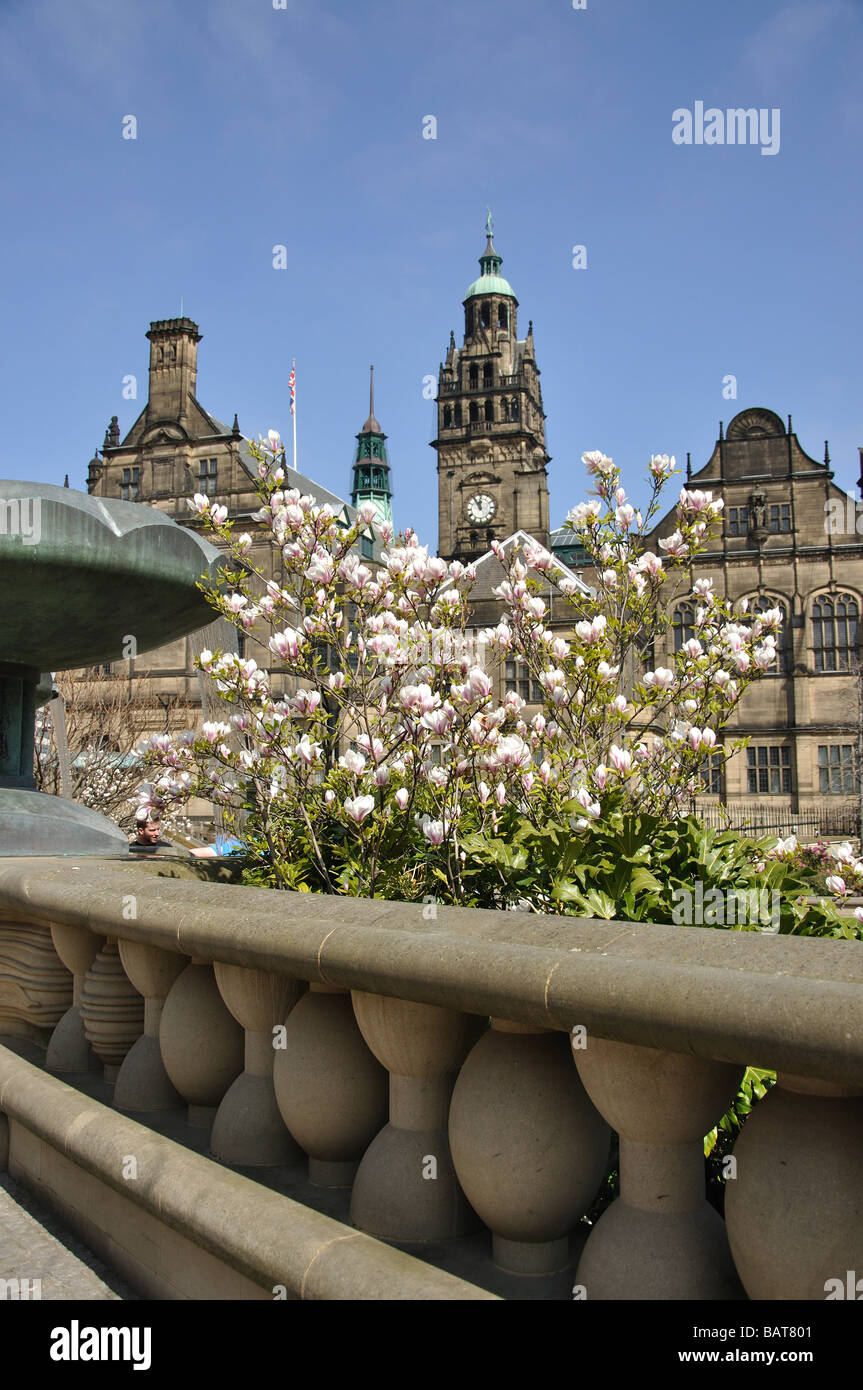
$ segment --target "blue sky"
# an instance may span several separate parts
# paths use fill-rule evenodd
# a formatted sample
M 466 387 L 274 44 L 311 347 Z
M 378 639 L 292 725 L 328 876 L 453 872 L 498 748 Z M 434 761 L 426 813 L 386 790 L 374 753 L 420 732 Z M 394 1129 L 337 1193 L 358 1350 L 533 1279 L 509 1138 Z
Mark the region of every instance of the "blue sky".
M 2 0 L 0 7 L 4 342 L 2 386 L 6 476 L 85 485 L 86 464 L 114 413 L 124 434 L 145 402 L 149 321 L 186 312 L 200 324 L 198 395 L 205 408 L 251 435 L 289 428 L 288 373 L 297 358 L 300 467 L 345 496 L 355 435 L 366 417 L 368 365 L 375 362 L 377 414 L 389 436 L 397 523 L 436 543 L 435 405 L 423 396 L 423 377 L 436 373 L 453 327 L 461 342 L 463 293 L 476 274 L 487 204 L 492 207 L 504 272 L 518 294 L 520 337 L 532 317 L 546 409 L 553 521 L 586 493 L 582 451 L 600 447 L 621 463 L 632 487 L 652 451 L 707 462 L 720 421 L 753 404 L 792 414 L 803 447 L 820 459 L 827 437 L 839 483 L 853 487 L 862 440 L 860 274 L 863 12 L 862 0 L 650 0 L 589 0 L 582 11 L 565 0 L 284 0 L 117 0 Z M 780 151 L 766 156 L 759 146 L 674 144 L 671 113 L 696 103 L 780 111 Z M 122 399 L 123 376 L 138 376 L 139 400 Z M 288 270 L 273 269 L 273 246 L 287 246 Z M 136 116 L 137 140 L 122 139 L 123 116 Z M 574 245 L 587 247 L 587 268 L 572 268 Z M 423 117 L 436 117 L 437 139 L 423 139 Z M 722 398 L 726 376 L 737 377 L 737 400 Z

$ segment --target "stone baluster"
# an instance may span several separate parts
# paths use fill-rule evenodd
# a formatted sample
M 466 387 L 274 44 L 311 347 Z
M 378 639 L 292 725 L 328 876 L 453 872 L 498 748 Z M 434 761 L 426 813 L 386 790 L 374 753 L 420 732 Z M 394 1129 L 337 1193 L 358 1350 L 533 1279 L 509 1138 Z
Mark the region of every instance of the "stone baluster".
M 142 943 L 120 939 L 119 944 L 120 958 L 127 975 L 134 986 L 144 998 L 144 1030 L 123 1061 L 115 1086 L 113 1101 L 115 1108 L 130 1112 L 154 1112 L 182 1107 L 184 1102 L 170 1080 L 164 1066 L 159 1041 L 160 1022 L 165 1000 L 173 984 L 187 966 L 187 957 Z
M 103 1065 L 105 1082 L 116 1082 L 121 1065 L 132 1046 L 141 1035 L 144 1024 L 144 1001 L 126 975 L 120 958 L 116 939 L 108 936 L 86 973 L 80 1000 L 85 1036 Z
M 45 1063 L 46 1069 L 56 1074 L 88 1072 L 101 1069 L 101 1064 L 92 1049 L 85 1035 L 80 1005 L 86 974 L 104 943 L 104 938 L 95 935 L 86 928 L 66 924 L 52 923 L 51 935 L 57 955 L 73 976 L 73 1002 L 54 1029 L 47 1049 Z
M 368 1147 L 356 1176 L 351 1201 L 351 1220 L 358 1228 L 383 1239 L 407 1243 L 434 1242 L 459 1236 L 478 1225 L 459 1185 L 451 1157 L 447 1126 L 454 1075 L 476 1035 L 477 1019 L 450 1009 L 355 991 L 352 996 L 357 1022 L 369 1048 L 389 1072 L 389 1121 Z
M 863 1147 L 863 1090 L 779 1073 L 776 1086 L 754 1106 L 734 1146 L 735 1174 L 726 1178 L 725 1209 L 730 1246 L 740 1278 L 751 1300 L 813 1301 L 863 1299 L 863 1193 L 859 1174 Z
M 159 1034 L 160 1049 L 168 1077 L 187 1104 L 189 1125 L 200 1128 L 210 1128 L 215 1118 L 218 1106 L 229 1087 L 243 1069 L 244 1049 L 244 1031 L 226 1006 L 219 992 L 212 966 L 207 961 L 193 958 L 172 986 L 163 1006 Z
M 570 1234 L 594 1197 L 606 1171 L 610 1138 L 609 1129 L 588 1098 L 572 1066 L 568 1039 L 565 1034 L 493 1018 L 490 1029 L 479 1039 L 463 1066 L 455 1086 L 450 1115 L 450 1140 L 457 1174 L 469 1201 L 493 1233 L 493 1261 L 507 1271 L 529 1275 L 550 1275 L 566 1268 L 570 1261 Z
M 309 1157 L 309 1178 L 313 1185 L 324 1187 L 350 1187 L 365 1150 L 386 1121 L 387 1074 L 366 1046 L 355 1019 L 349 991 L 314 981 L 287 1017 L 283 1046 L 275 1050 L 273 1071 L 276 1100 L 286 1126 Z
M 221 1161 L 237 1166 L 270 1166 L 286 1164 L 301 1157 L 301 1150 L 287 1129 L 277 1106 L 273 1085 L 275 1028 L 288 1016 L 300 997 L 300 983 L 286 976 L 222 963 L 215 963 L 215 976 L 222 998 L 235 1018 L 245 1029 L 245 1069 L 233 1083 L 221 1101 L 211 1136 L 211 1152 Z
M 592 1230 L 577 1268 L 576 1283 L 584 1289 L 588 1300 L 730 1300 L 744 1297 L 731 1257 L 724 1222 L 705 1198 L 704 1137 L 727 1110 L 736 1093 L 741 1075 L 740 1066 L 587 1036 L 585 1047 L 572 1046 L 578 1071 L 591 1100 L 620 1137 L 620 1197 L 606 1209 Z
M 59 959 L 48 927 L 18 920 L 15 912 L 0 906 L 0 1032 L 29 1038 L 43 1048 L 49 1044 L 51 1033 L 58 1025 L 72 1002 L 73 980 L 64 963 Z

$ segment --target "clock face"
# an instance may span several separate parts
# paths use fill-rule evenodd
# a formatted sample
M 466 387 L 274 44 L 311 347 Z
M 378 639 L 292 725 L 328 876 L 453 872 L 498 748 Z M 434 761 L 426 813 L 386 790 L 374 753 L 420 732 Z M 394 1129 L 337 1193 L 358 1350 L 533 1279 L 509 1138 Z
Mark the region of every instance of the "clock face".
M 468 518 L 475 523 L 485 523 L 491 520 L 496 510 L 496 505 L 492 497 L 487 494 L 481 493 L 470 498 L 467 504 L 466 510 Z

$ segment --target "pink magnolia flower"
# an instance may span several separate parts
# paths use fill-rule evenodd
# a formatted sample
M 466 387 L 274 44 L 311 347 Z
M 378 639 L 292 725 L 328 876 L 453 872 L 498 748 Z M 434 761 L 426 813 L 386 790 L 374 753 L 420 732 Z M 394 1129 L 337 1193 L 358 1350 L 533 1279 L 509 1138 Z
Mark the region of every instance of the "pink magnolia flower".
M 846 896 L 849 891 L 844 878 L 838 875 L 829 875 L 826 879 L 826 885 L 829 891 L 838 896 Z
M 347 798 L 344 803 L 345 810 L 350 819 L 358 825 L 362 824 L 367 817 L 371 814 L 374 808 L 374 796 L 368 795 L 355 798 Z
M 429 817 L 424 817 L 421 825 L 422 833 L 431 846 L 441 846 L 445 837 L 445 829 L 444 822 L 439 820 L 432 821 Z
M 410 799 L 410 794 L 408 789 L 403 787 L 396 791 L 394 799 L 399 810 L 403 812 L 406 808 Z

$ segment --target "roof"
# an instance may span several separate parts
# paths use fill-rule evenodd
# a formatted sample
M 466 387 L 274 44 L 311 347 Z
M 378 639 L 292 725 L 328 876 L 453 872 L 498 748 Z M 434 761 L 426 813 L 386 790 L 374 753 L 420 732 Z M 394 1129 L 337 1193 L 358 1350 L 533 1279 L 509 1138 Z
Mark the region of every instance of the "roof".
M 571 580 L 584 596 L 592 596 L 593 590 L 581 579 L 558 557 L 554 555 L 554 577 L 558 581 L 563 578 Z M 471 599 L 484 597 L 483 589 L 490 586 L 483 584 L 484 577 L 479 572 L 490 561 L 499 566 L 499 560 L 493 551 L 489 550 L 472 563 L 476 569 L 479 583 L 471 592 Z M 501 547 L 505 552 L 517 545 L 539 545 L 535 537 L 520 529 L 501 542 Z M 441 588 L 446 589 L 454 581 L 448 580 Z M 494 575 L 494 584 L 499 583 L 501 576 Z M 538 574 L 533 575 L 537 578 L 543 578 Z

